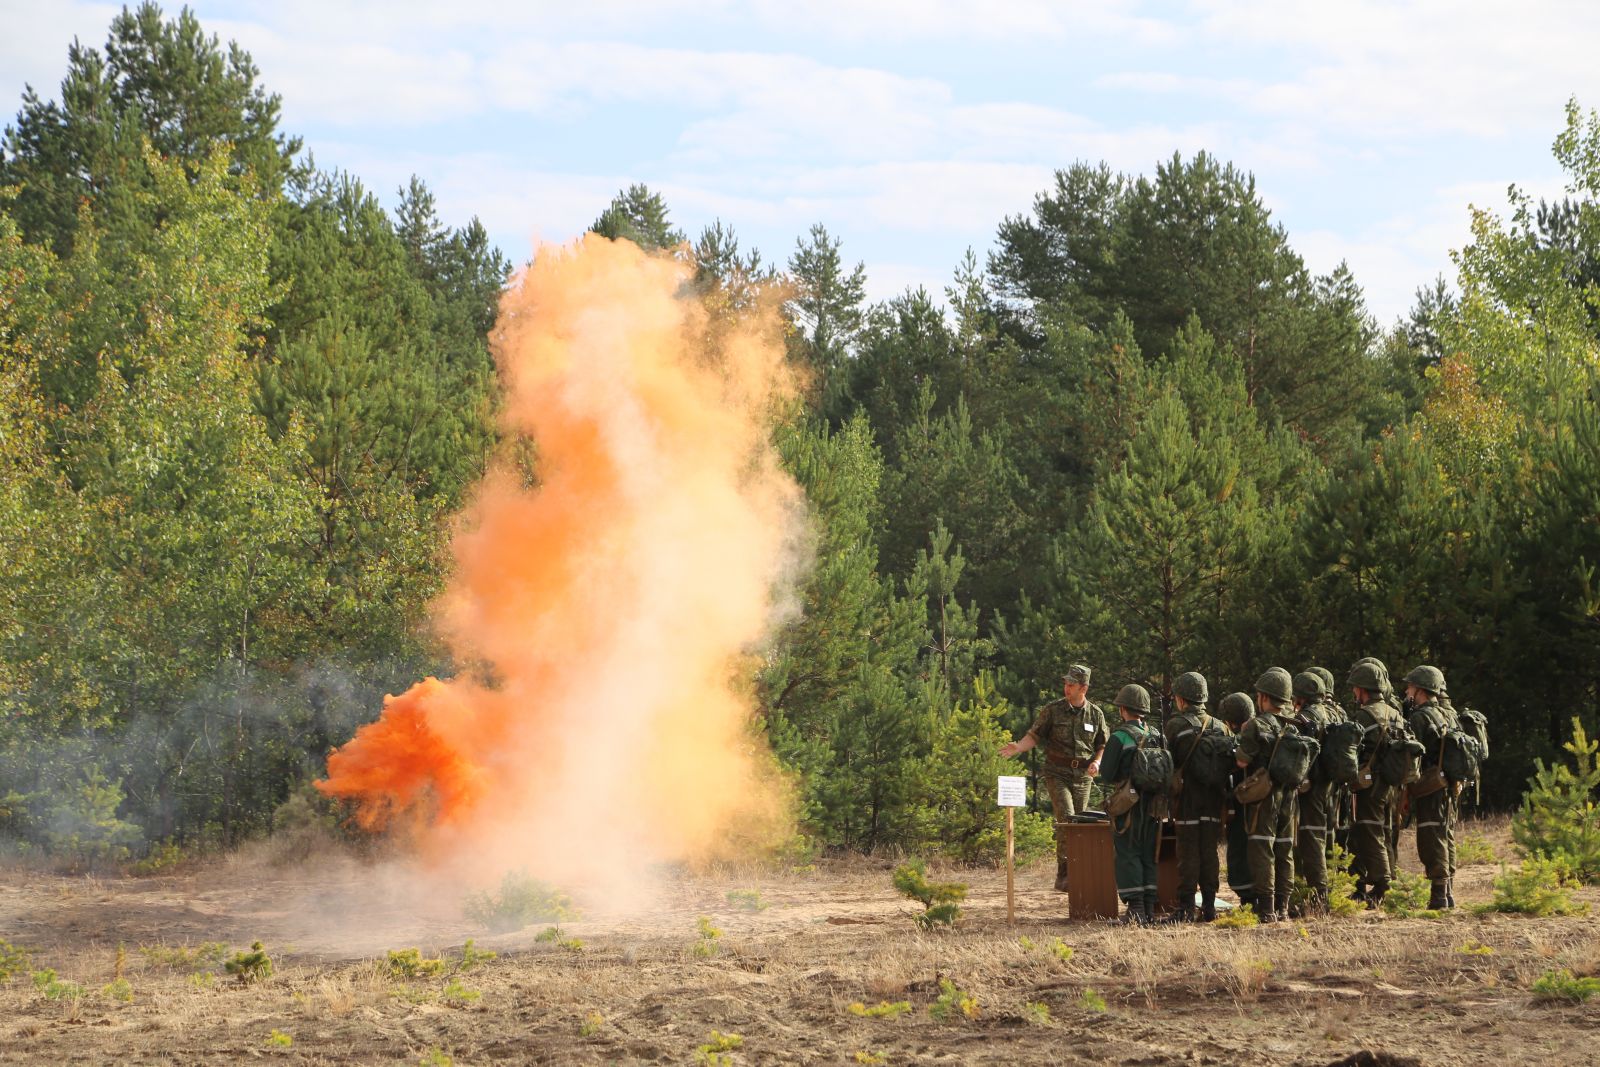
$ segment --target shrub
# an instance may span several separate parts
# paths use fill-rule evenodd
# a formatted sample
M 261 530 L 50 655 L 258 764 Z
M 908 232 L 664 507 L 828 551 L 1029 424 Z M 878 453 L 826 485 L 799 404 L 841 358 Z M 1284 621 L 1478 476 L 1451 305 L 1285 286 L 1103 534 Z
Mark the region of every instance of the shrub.
M 134 993 L 130 982 L 126 978 L 118 977 L 102 988 L 101 995 L 107 999 L 129 1004 L 133 999 Z
M 559 926 L 553 926 L 541 931 L 535 938 L 536 943 L 554 943 L 557 947 L 574 952 L 581 952 L 584 946 L 580 939 L 573 937 L 566 937 Z
M 726 898 L 730 906 L 747 911 L 757 912 L 765 910 L 769 907 L 768 902 L 764 901 L 759 890 L 731 890 L 726 893 Z
M 597 1033 L 605 1026 L 604 1016 L 599 1011 L 591 1011 L 580 1024 L 578 1033 L 582 1037 L 590 1037 Z
M 464 986 L 458 979 L 452 978 L 446 985 L 441 994 L 441 999 L 447 1004 L 458 1006 L 465 1006 L 476 1002 L 481 999 L 482 992 Z
M 411 948 L 404 950 L 393 950 L 388 952 L 385 968 L 388 975 L 393 978 L 406 978 L 429 977 L 441 974 L 446 970 L 446 964 L 443 958 L 423 959 L 418 948 Z
M 1080 995 L 1079 1002 L 1080 1007 L 1092 1012 L 1103 1013 L 1108 1010 L 1107 1003 L 1102 995 L 1091 988 L 1085 988 Z
M 491 950 L 478 950 L 475 946 L 475 939 L 468 939 L 463 946 L 462 958 L 458 966 L 459 971 L 469 971 L 479 965 L 496 959 L 498 954 Z
M 1483 912 L 1497 912 L 1543 916 L 1581 914 L 1587 912 L 1587 905 L 1574 902 L 1571 896 L 1577 880 L 1565 858 L 1548 858 L 1535 855 L 1528 858 L 1516 869 L 1504 869 L 1494 884 L 1494 896 L 1490 903 L 1479 908 Z
M 1581 1004 L 1600 992 L 1600 978 L 1592 977 L 1576 978 L 1568 969 L 1544 972 L 1530 988 L 1538 1000 L 1557 1000 Z
M 293 1036 L 273 1028 L 270 1032 L 266 1042 L 269 1046 L 283 1048 L 290 1048 L 293 1044 Z
M 97 765 L 90 764 L 83 772 L 82 780 L 70 788 L 55 802 L 46 819 L 45 843 L 51 853 L 76 865 L 92 867 L 121 863 L 129 858 L 131 850 L 143 841 L 142 831 L 136 824 L 119 819 L 117 812 L 124 800 L 121 780 L 109 780 Z
M 47 968 L 31 973 L 31 978 L 36 989 L 46 998 L 52 1000 L 76 1000 L 81 998 L 84 992 L 82 986 L 77 983 L 61 980 L 54 969 Z
M 940 994 L 929 1006 L 928 1011 L 930 1016 L 937 1021 L 942 1022 L 955 1020 L 958 1016 L 970 1019 L 978 1017 L 979 1007 L 976 999 L 959 988 L 954 982 L 947 978 L 940 978 Z
M 522 929 L 537 922 L 559 922 L 572 920 L 581 916 L 567 894 L 544 882 L 529 877 L 525 872 L 516 871 L 505 874 L 498 894 L 486 891 L 470 895 L 462 906 L 466 917 L 497 934 Z
M 227 956 L 227 946 L 220 942 L 206 942 L 194 948 L 157 946 L 140 946 L 138 950 L 147 962 L 148 966 L 172 970 L 213 971 L 223 963 Z
M 1496 954 L 1493 948 L 1475 940 L 1468 940 L 1456 949 L 1458 953 L 1466 955 L 1476 955 L 1487 956 Z
M 16 977 L 27 972 L 31 953 L 0 938 L 0 983 L 7 983 Z
M 1512 818 L 1512 835 L 1521 853 L 1530 858 L 1563 859 L 1574 876 L 1584 882 L 1600 882 L 1600 807 L 1593 799 L 1600 790 L 1600 763 L 1595 760 L 1600 741 L 1588 739 L 1579 719 L 1573 718 L 1573 738 L 1562 747 L 1572 755 L 1576 769 L 1559 764 L 1546 767 L 1542 760 L 1536 760 L 1536 771 L 1523 798 L 1522 807 Z
M 155 844 L 144 857 L 132 865 L 130 872 L 136 876 L 149 876 L 176 867 L 186 858 L 182 849 L 170 839 Z
M 1481 834 L 1466 834 L 1457 845 L 1457 867 L 1480 865 L 1493 865 L 1498 863 L 1499 859 L 1493 848 Z
M 915 919 L 920 926 L 927 928 L 940 924 L 953 924 L 960 916 L 959 902 L 965 898 L 968 887 L 962 883 L 935 883 L 928 880 L 924 860 L 915 859 L 895 869 L 892 883 L 902 895 L 922 903 L 925 911 Z
M 224 964 L 227 974 L 233 975 L 240 985 L 247 985 L 266 980 L 272 976 L 274 970 L 272 960 L 265 951 L 262 942 L 256 941 L 252 943 L 250 951 L 237 953 Z
M 1028 1002 L 1024 1004 L 1023 1013 L 1024 1020 L 1030 1023 L 1041 1025 L 1048 1024 L 1051 1020 L 1051 1013 L 1048 1005 L 1042 1002 Z
M 699 958 L 709 958 L 716 953 L 723 931 L 714 925 L 709 917 L 701 916 L 697 918 L 698 938 L 694 945 L 693 950 L 694 955 Z
M 893 1019 L 913 1011 L 909 1001 L 892 1002 L 880 1001 L 876 1006 L 868 1007 L 862 1002 L 856 1002 L 849 1005 L 848 1010 L 852 1015 L 865 1018 L 880 1018 Z
M 1396 871 L 1393 876 L 1388 890 L 1382 902 L 1382 908 L 1385 913 L 1400 918 L 1438 918 L 1442 913 L 1426 908 L 1430 892 L 1430 883 L 1424 876 Z
M 733 1062 L 730 1052 L 743 1046 L 742 1036 L 735 1034 L 724 1034 L 714 1028 L 708 1037 L 708 1041 L 698 1047 L 696 1061 L 706 1067 L 730 1067 Z
M 887 1059 L 885 1055 L 881 1053 L 876 1053 L 866 1050 L 857 1050 L 854 1054 L 854 1061 L 859 1064 L 872 1065 L 881 1065 L 887 1063 Z
M 1225 912 L 1220 912 L 1211 925 L 1226 929 L 1244 929 L 1257 926 L 1260 921 L 1251 904 L 1246 904 Z

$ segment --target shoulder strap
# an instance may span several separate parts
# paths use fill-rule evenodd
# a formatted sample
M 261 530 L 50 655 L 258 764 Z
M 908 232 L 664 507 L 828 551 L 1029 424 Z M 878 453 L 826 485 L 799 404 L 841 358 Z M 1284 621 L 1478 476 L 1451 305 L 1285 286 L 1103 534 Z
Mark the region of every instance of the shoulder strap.
M 1180 773 L 1193 757 L 1208 729 L 1211 721 L 1209 716 L 1202 711 L 1202 721 L 1189 750 L 1177 769 Z

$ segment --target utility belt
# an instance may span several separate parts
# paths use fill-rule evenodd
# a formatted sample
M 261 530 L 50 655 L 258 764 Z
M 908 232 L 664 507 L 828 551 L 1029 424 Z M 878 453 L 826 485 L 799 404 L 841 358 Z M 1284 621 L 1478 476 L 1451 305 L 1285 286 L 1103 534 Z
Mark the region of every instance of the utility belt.
M 1054 752 L 1046 751 L 1046 762 L 1055 767 L 1073 770 L 1086 769 L 1093 762 L 1092 757 L 1072 757 Z

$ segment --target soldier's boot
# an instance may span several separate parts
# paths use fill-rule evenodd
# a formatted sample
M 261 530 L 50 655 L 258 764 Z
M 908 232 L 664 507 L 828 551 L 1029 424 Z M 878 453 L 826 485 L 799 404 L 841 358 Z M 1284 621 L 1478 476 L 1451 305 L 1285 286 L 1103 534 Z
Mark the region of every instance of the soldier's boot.
M 1430 889 L 1430 896 L 1427 906 L 1428 910 L 1447 910 L 1450 906 L 1446 883 L 1442 880 L 1432 882 Z
M 1367 910 L 1379 910 L 1388 888 L 1386 884 L 1381 883 L 1372 885 L 1365 897 Z
M 1289 912 L 1290 895 L 1287 893 L 1281 893 L 1276 895 L 1275 904 L 1275 913 L 1279 922 L 1286 922 L 1290 919 Z
M 1054 887 L 1055 891 L 1064 893 L 1068 891 L 1067 862 L 1064 858 L 1058 858 L 1057 869 Z
M 1212 922 L 1216 919 L 1215 892 L 1203 892 L 1200 916 L 1200 922 Z
M 1273 923 L 1277 921 L 1277 917 L 1274 907 L 1274 901 L 1270 896 L 1258 895 L 1254 900 L 1254 910 L 1260 923 Z
M 1453 877 L 1446 880 L 1446 905 L 1447 909 L 1454 909 L 1456 906 L 1456 901 L 1453 895 Z
M 1128 926 L 1144 924 L 1143 907 L 1143 898 L 1129 898 L 1125 900 L 1125 912 L 1116 920 L 1117 924 Z

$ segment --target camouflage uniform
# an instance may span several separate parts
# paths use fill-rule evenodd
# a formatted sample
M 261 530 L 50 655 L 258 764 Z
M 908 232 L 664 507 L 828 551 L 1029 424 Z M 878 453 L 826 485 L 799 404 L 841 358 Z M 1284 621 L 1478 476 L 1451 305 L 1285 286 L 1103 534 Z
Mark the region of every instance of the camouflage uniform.
M 1429 908 L 1442 909 L 1452 906 L 1450 892 L 1455 860 L 1454 809 L 1456 786 L 1448 783 L 1445 788 L 1411 800 L 1411 809 L 1416 831 L 1418 856 L 1431 883 Z M 1420 763 L 1424 770 L 1441 765 L 1442 749 L 1447 729 L 1459 729 L 1459 721 L 1452 707 L 1448 707 L 1436 696 L 1417 705 L 1409 720 L 1410 729 L 1425 749 Z M 1419 667 L 1407 676 L 1407 681 L 1431 692 L 1443 687 L 1443 677 L 1435 668 Z
M 1244 778 L 1243 770 L 1235 770 L 1223 795 L 1226 848 L 1227 881 L 1230 889 L 1242 904 L 1250 902 L 1254 895 L 1254 883 L 1251 876 L 1248 855 L 1248 837 L 1242 806 L 1235 797 L 1233 790 Z M 1229 695 L 1219 706 L 1219 713 L 1232 733 L 1239 734 L 1253 714 L 1253 705 L 1247 693 L 1237 692 Z
M 1208 921 L 1215 917 L 1215 898 L 1220 882 L 1218 847 L 1222 826 L 1223 796 L 1220 790 L 1202 787 L 1189 772 L 1185 771 L 1183 788 L 1176 798 L 1172 819 L 1176 833 L 1176 841 L 1179 914 L 1186 919 L 1192 915 L 1197 886 L 1202 898 L 1202 916 Z M 1176 769 L 1187 767 L 1201 736 L 1206 733 L 1226 733 L 1226 726 L 1206 713 L 1204 681 L 1200 679 L 1199 700 L 1170 718 L 1163 730 Z
M 1388 843 L 1388 831 L 1394 820 L 1395 800 L 1393 788 L 1382 783 L 1373 767 L 1372 782 L 1367 788 L 1355 792 L 1354 819 L 1352 842 L 1355 864 L 1360 878 L 1372 888 L 1368 900 L 1379 902 L 1389 886 L 1393 869 Z M 1363 768 L 1368 767 L 1381 741 L 1387 734 L 1399 731 L 1403 725 L 1399 712 L 1380 698 L 1359 707 L 1350 718 L 1363 728 L 1363 738 L 1360 753 Z
M 1080 708 L 1073 708 L 1064 697 L 1042 705 L 1028 734 L 1045 753 L 1039 772 L 1051 799 L 1057 844 L 1058 874 L 1064 873 L 1066 857 L 1066 828 L 1072 816 L 1088 811 L 1091 781 L 1087 768 L 1110 738 L 1105 716 L 1097 704 L 1087 700 Z
M 1256 913 L 1265 921 L 1274 921 L 1281 905 L 1285 908 L 1293 884 L 1292 829 L 1295 808 L 1293 792 L 1275 784 L 1262 800 L 1242 806 L 1248 844 L 1247 851 Z M 1281 734 L 1288 724 L 1281 714 L 1257 712 L 1240 732 L 1239 759 L 1248 761 L 1247 772 L 1265 769 Z

